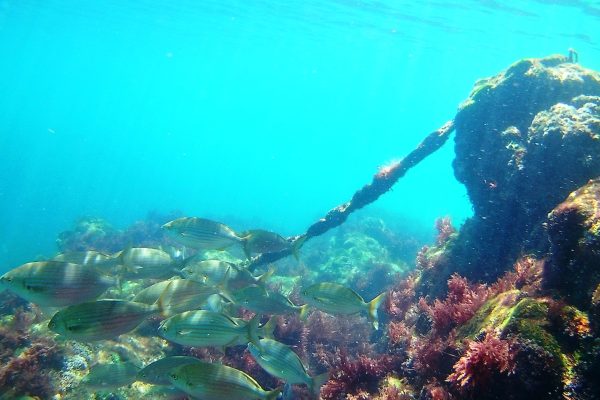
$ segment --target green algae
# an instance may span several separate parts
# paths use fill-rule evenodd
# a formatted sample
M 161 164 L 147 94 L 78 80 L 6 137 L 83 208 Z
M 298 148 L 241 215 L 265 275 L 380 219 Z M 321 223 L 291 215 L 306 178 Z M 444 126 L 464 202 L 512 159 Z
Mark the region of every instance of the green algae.
M 564 367 L 565 363 L 563 351 L 557 339 L 547 329 L 550 325 L 547 300 L 527 297 L 521 298 L 522 293 L 518 290 L 511 290 L 500 294 L 489 300 L 483 305 L 471 320 L 458 330 L 458 337 L 474 339 L 489 329 L 499 332 L 503 336 L 517 336 L 520 340 L 539 347 L 552 356 L 556 363 L 556 367 Z
M 521 292 L 518 290 L 513 290 L 504 292 L 487 301 L 469 321 L 462 327 L 458 330 L 458 337 L 463 338 L 469 338 L 473 339 L 487 330 L 491 329 L 501 331 L 507 326 L 515 311 L 515 305 Z

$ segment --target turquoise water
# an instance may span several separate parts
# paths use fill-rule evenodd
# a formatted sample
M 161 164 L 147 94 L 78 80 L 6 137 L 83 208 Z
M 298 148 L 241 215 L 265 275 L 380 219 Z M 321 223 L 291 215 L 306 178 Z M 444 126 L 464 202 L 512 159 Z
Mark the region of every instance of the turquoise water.
M 146 1 L 52 1 L 0 0 L 0 216 L 0 270 L 6 270 L 35 257 L 55 252 L 55 237 L 82 215 L 96 215 L 124 227 L 155 209 L 228 220 L 239 217 L 286 235 L 299 233 L 328 210 L 347 199 L 383 165 L 408 153 L 424 136 L 450 119 L 477 79 L 495 74 L 520 58 L 565 53 L 570 46 L 578 50 L 583 66 L 600 70 L 600 46 L 596 43 L 600 10 L 599 1 L 320 1 Z M 429 230 L 437 216 L 450 215 L 459 223 L 472 213 L 464 188 L 454 180 L 451 164 L 452 142 L 412 171 L 392 191 L 371 207 L 410 217 L 413 223 Z

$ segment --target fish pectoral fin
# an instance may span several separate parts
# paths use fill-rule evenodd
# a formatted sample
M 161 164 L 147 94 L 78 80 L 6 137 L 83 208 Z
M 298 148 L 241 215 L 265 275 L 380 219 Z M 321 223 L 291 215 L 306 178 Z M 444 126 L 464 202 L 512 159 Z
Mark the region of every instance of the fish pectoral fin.
M 193 332 L 190 330 L 181 330 L 177 331 L 177 334 L 181 336 L 185 336 L 190 334 Z

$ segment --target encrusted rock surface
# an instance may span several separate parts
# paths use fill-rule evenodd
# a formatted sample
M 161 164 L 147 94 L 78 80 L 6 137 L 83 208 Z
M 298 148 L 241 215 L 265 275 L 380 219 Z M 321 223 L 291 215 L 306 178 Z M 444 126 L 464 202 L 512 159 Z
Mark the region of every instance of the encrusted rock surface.
M 556 290 L 571 302 L 586 309 L 592 306 L 596 306 L 597 300 L 593 300 L 594 293 L 600 282 L 600 180 L 592 180 L 587 184 L 570 194 L 567 199 L 555 208 L 548 216 L 547 228 L 551 246 L 551 258 L 548 264 L 545 284 L 547 288 Z
M 547 235 L 543 227 L 547 214 L 571 192 L 600 174 L 600 74 L 567 61 L 565 57 L 553 56 L 547 58 L 521 60 L 497 76 L 478 81 L 470 96 L 460 107 L 455 120 L 456 130 L 456 156 L 453 165 L 457 179 L 465 185 L 474 209 L 474 216 L 465 223 L 453 245 L 449 246 L 442 269 L 447 271 L 434 279 L 443 283 L 452 270 L 475 280 L 492 281 L 511 266 L 521 253 L 528 252 L 545 253 L 548 249 Z

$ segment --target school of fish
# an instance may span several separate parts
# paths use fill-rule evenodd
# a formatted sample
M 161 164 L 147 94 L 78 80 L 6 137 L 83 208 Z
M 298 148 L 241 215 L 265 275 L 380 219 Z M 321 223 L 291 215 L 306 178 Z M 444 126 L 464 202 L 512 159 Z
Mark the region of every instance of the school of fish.
M 332 282 L 323 282 L 301 288 L 300 295 L 306 304 L 298 305 L 266 284 L 275 271 L 272 267 L 264 275 L 256 276 L 242 265 L 203 257 L 205 250 L 224 250 L 238 245 L 249 259 L 252 255 L 290 250 L 297 258 L 298 250 L 290 241 L 274 232 L 256 229 L 238 233 L 225 224 L 203 218 L 183 217 L 167 223 L 162 227 L 175 242 L 196 252 L 193 256 L 185 258 L 174 257 L 169 249 L 129 247 L 111 255 L 90 251 L 60 254 L 51 260 L 26 263 L 11 270 L 0 277 L 0 286 L 35 304 L 49 316 L 48 328 L 63 338 L 85 342 L 114 339 L 135 329 L 152 315 L 163 318 L 156 334 L 168 341 L 187 346 L 225 348 L 231 346 L 247 346 L 249 353 L 264 370 L 288 384 L 306 385 L 317 399 L 321 385 L 327 381 L 327 373 L 311 377 L 306 365 L 291 348 L 273 339 L 275 315 L 296 314 L 304 321 L 310 307 L 335 315 L 344 315 L 366 312 L 374 328 L 378 329 L 377 309 L 384 299 L 384 292 L 368 303 L 354 290 Z M 91 388 L 108 389 L 130 384 L 137 380 L 178 390 L 193 398 L 204 399 L 276 399 L 283 388 L 265 390 L 250 375 L 231 367 L 186 356 L 172 356 L 157 360 L 142 368 L 130 362 L 95 365 L 81 383 Z M 123 280 L 140 280 L 149 284 L 130 300 L 103 297 L 109 288 L 119 289 Z M 249 320 L 233 317 L 240 308 L 254 312 L 255 316 Z M 261 316 L 269 316 L 268 323 L 260 324 Z

